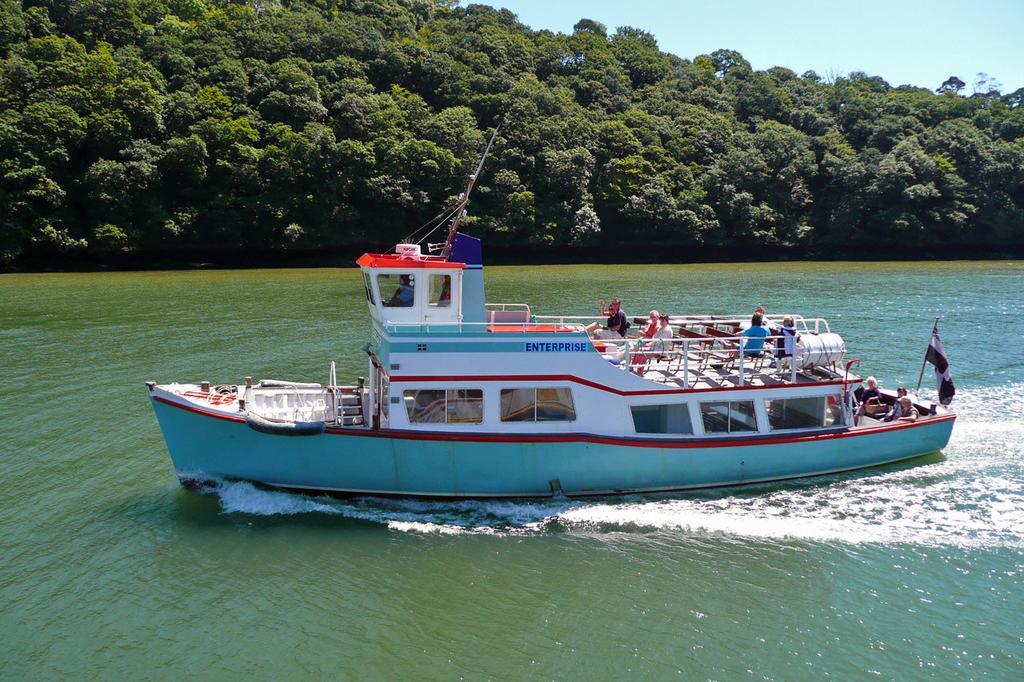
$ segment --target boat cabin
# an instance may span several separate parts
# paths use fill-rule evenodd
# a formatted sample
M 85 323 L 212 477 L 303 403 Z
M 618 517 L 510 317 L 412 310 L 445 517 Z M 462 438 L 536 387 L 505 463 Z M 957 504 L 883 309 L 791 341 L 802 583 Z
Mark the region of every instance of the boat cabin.
M 371 317 L 382 324 L 458 324 L 462 318 L 463 273 L 467 265 L 421 254 L 418 245 L 399 245 L 399 252 L 395 254 L 365 254 L 357 262 L 361 269 L 365 295 Z M 401 247 L 411 247 L 403 251 Z
M 381 325 L 411 325 L 434 326 L 458 325 L 465 322 L 483 322 L 485 314 L 481 248 L 478 240 L 460 234 L 455 241 L 455 247 L 450 257 L 423 255 L 419 244 L 398 244 L 393 254 L 364 254 L 357 261 L 362 273 L 364 290 L 371 318 Z

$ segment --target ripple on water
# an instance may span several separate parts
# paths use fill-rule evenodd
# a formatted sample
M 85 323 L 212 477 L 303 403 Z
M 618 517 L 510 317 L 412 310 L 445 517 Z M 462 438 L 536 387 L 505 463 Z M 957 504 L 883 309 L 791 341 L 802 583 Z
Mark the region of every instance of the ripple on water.
M 987 546 L 1024 547 L 1024 473 L 1021 463 L 1024 446 L 1024 382 L 1001 387 L 962 390 L 957 399 L 958 421 L 944 458 L 915 465 L 904 465 L 794 482 L 679 495 L 588 500 L 498 501 L 464 501 L 440 502 L 362 498 L 345 501 L 264 490 L 244 482 L 221 482 L 212 487 L 225 513 L 264 515 L 324 514 L 382 524 L 395 531 L 444 534 L 529 534 L 555 531 L 597 533 L 617 531 L 674 530 L 699 535 L 716 534 L 763 538 L 786 538 L 839 543 L 906 543 L 933 546 L 983 547 Z

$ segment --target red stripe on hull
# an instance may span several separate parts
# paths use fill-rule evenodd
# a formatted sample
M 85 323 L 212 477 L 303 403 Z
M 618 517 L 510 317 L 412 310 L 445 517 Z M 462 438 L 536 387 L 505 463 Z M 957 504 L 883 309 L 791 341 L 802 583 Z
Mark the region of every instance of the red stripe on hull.
M 664 395 L 692 394 L 716 392 L 774 389 L 807 388 L 811 386 L 842 386 L 847 383 L 852 384 L 860 383 L 852 380 L 848 382 L 839 380 L 816 382 L 812 384 L 789 384 L 700 388 L 657 390 L 636 390 L 632 391 L 618 389 L 573 375 L 481 375 L 439 376 L 420 375 L 400 376 L 389 376 L 391 382 L 472 382 L 553 381 L 571 382 L 623 396 Z

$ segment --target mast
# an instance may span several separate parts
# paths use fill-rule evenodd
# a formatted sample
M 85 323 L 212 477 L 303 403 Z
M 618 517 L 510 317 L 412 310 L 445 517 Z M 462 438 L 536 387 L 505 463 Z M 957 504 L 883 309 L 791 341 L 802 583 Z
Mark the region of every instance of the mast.
M 915 390 L 915 394 L 919 393 L 921 384 L 923 379 L 923 374 L 927 363 L 928 355 L 928 349 L 931 345 L 931 343 L 937 333 L 937 326 L 940 318 L 935 317 L 932 335 L 929 340 L 929 345 L 926 349 L 925 356 L 923 360 L 918 382 Z
M 453 242 L 457 233 L 461 220 L 466 213 L 466 207 L 468 206 L 470 195 L 481 172 L 486 159 L 497 134 L 500 128 L 500 123 L 495 128 L 491 136 L 475 171 L 469 178 L 468 184 L 456 209 L 456 212 L 440 255 L 443 258 L 448 258 L 451 252 Z

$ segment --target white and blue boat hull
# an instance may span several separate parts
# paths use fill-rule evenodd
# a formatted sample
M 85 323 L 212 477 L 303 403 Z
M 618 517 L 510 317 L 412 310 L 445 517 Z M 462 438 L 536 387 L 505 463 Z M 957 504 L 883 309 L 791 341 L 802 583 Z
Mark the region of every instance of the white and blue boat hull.
M 318 435 L 290 437 L 256 431 L 241 416 L 220 414 L 155 396 L 152 401 L 178 476 L 184 481 L 208 478 L 243 480 L 274 487 L 339 494 L 461 498 L 549 496 L 559 492 L 573 496 L 680 490 L 789 479 L 875 466 L 940 451 L 948 442 L 956 416 L 949 414 L 911 423 L 820 433 L 684 439 L 621 438 L 572 433 L 548 435 L 474 434 L 459 435 L 439 432 L 330 428 Z

